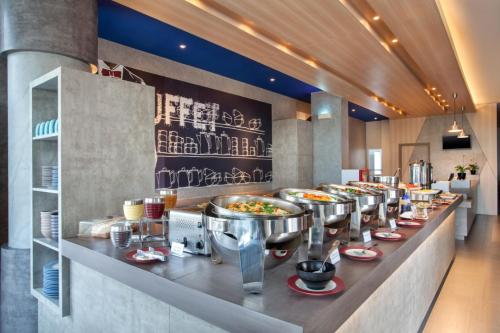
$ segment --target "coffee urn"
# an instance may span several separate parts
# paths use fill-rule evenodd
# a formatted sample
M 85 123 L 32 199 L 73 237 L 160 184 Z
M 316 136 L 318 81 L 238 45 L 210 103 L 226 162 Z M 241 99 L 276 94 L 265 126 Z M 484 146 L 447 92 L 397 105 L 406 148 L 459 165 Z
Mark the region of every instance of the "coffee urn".
M 410 183 L 415 184 L 420 184 L 421 188 L 428 189 L 431 187 L 432 179 L 432 167 L 431 163 L 421 160 L 420 161 L 416 161 L 409 164 L 409 171 Z

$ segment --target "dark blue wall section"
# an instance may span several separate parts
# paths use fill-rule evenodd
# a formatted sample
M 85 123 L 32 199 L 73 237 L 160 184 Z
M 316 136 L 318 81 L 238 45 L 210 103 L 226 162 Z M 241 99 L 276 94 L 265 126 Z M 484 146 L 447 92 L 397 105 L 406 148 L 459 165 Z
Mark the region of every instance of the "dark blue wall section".
M 321 90 L 317 88 L 241 55 L 138 12 L 109 0 L 99 0 L 99 37 L 140 50 L 208 71 L 306 102 L 310 102 L 310 94 Z M 353 103 L 349 103 L 349 116 L 365 121 L 373 121 L 376 116 L 380 121 L 387 118 Z M 179 44 L 186 44 L 186 49 L 180 49 Z M 270 78 L 274 78 L 275 82 L 270 82 Z M 351 112 L 354 107 L 357 112 Z
M 348 103 L 349 112 L 349 116 L 366 122 L 373 121 L 377 121 L 384 120 L 388 119 L 388 118 L 375 112 L 351 102 Z

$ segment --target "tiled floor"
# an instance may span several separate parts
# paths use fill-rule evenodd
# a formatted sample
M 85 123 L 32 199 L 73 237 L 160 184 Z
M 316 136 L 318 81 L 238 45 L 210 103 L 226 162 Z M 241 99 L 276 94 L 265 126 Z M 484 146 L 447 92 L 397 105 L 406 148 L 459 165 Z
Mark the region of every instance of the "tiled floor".
M 500 332 L 500 217 L 492 216 L 478 215 L 468 238 L 464 241 L 457 241 L 457 248 L 456 257 L 424 329 L 424 333 L 445 333 L 450 332 L 457 333 L 466 332 L 477 333 Z

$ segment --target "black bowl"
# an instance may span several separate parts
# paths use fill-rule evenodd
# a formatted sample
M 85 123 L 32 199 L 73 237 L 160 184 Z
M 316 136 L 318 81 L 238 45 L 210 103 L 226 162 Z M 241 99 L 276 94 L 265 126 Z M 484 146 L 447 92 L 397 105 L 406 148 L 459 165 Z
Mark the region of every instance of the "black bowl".
M 327 261 L 324 265 L 321 273 L 312 273 L 315 271 L 319 270 L 323 262 L 324 261 L 318 260 L 310 260 L 301 262 L 296 265 L 296 271 L 299 277 L 306 285 L 310 289 L 316 290 L 320 290 L 324 288 L 330 280 L 334 277 L 335 273 L 335 266 Z

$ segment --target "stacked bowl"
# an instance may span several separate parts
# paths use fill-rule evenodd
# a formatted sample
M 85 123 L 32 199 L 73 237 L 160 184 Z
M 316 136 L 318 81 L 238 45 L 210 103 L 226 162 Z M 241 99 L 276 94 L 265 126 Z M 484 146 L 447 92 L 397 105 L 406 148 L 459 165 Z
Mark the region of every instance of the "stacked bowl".
M 48 297 L 55 299 L 59 298 L 59 265 L 57 260 L 50 261 L 43 266 L 43 294 Z
M 42 169 L 42 173 L 41 186 L 45 188 L 48 188 L 52 186 L 52 166 L 42 166 L 41 169 Z
M 53 211 L 50 216 L 50 234 L 52 239 L 57 241 L 58 239 L 59 234 L 58 215 L 58 211 Z
M 112 242 L 115 247 L 120 248 L 127 248 L 130 246 L 132 237 L 132 229 L 129 222 L 123 221 L 124 222 L 119 222 L 112 225 L 110 229 L 110 237 Z
M 52 211 L 42 211 L 41 213 L 40 211 L 41 230 L 41 234 L 46 238 L 51 238 L 51 217 Z
M 57 189 L 58 187 L 58 168 L 57 166 L 53 166 L 51 170 L 51 187 Z

